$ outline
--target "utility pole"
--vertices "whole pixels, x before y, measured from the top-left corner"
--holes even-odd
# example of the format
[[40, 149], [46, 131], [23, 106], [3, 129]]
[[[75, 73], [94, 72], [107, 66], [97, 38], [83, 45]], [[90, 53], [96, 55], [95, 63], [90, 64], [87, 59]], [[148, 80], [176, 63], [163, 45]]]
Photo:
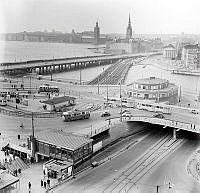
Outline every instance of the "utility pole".
[[34, 126], [34, 114], [32, 111], [32, 134], [31, 138], [32, 148], [32, 157], [35, 158], [35, 153], [36, 149], [35, 144], [35, 139]]
[[99, 94], [99, 79], [100, 77], [98, 75], [98, 96]]
[[180, 85], [179, 98], [179, 104], [181, 101], [181, 85]]
[[108, 84], [107, 86], [107, 105], [108, 103]]
[[30, 95], [31, 93], [31, 75], [30, 77]]
[[34, 139], [34, 113], [32, 111], [32, 135]]
[[80, 86], [82, 81], [81, 78], [82, 78], [81, 75], [81, 67], [80, 70]]
[[120, 122], [122, 122], [122, 100], [121, 87], [121, 80], [120, 82]]

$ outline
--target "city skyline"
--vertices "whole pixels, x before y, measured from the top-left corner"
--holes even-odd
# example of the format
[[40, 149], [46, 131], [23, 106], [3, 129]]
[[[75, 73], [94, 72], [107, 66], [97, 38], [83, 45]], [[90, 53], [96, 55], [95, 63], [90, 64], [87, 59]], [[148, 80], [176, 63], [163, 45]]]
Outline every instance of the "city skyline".
[[55, 31], [70, 32], [73, 28], [77, 32], [92, 30], [96, 21], [98, 21], [101, 29], [101, 33], [116, 33], [125, 34], [129, 15], [130, 13], [133, 31], [137, 34], [179, 34], [183, 32], [187, 34], [199, 34], [200, 30], [197, 25], [197, 18], [200, 18], [200, 13], [197, 11], [200, 4], [197, 0], [191, 0], [189, 3], [185, 0], [171, 0], [167, 1], [151, 0], [143, 0], [139, 1], [133, 0], [117, 1], [111, 0], [107, 1], [103, 0], [94, 0], [96, 1], [86, 0], [82, 1], [78, 0], [73, 1], [69, 0], [66, 1], [62, 0], [57, 1], [53, 0], [49, 1], [45, 0], [18, 0], [14, 1], [8, 0], [6, 1], [0, 0], [0, 33], [4, 33], [28, 31], [52, 31], [53, 28]]

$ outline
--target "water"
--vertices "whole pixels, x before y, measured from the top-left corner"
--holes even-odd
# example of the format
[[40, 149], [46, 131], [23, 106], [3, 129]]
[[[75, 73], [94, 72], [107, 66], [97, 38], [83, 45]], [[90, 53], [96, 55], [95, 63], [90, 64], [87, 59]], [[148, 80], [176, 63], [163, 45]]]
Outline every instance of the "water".
[[[84, 83], [86, 81], [90, 81], [109, 67], [109, 65], [105, 65], [103, 66], [92, 67], [90, 68], [82, 69], [81, 72], [79, 70], [67, 72], [59, 73], [53, 75], [53, 78], [58, 79], [65, 79], [80, 80], [80, 73], [81, 75], [81, 79]], [[47, 75], [45, 76], [49, 76], [51, 75]]]
[[[48, 59], [57, 58], [72, 57], [76, 56], [99, 55], [93, 52], [90, 48], [95, 47], [95, 45], [87, 44], [78, 44], [60, 43], [32, 42], [10, 41], [0, 41], [0, 62], [9, 62], [29, 60], [36, 59]], [[200, 91], [199, 77], [193, 76], [189, 76], [172, 74], [169, 72], [157, 68], [153, 66], [146, 66], [144, 69], [143, 66], [135, 66], [130, 69], [126, 81], [127, 85], [128, 84], [140, 78], [144, 78], [154, 76], [167, 79], [171, 82], [176, 84], [181, 87], [182, 91], [191, 94], [197, 94], [197, 91]], [[106, 69], [110, 65], [105, 65], [107, 66], [102, 66], [98, 67], [88, 68], [81, 71], [81, 77], [83, 81], [87, 81], [91, 80]], [[80, 71], [72, 71], [70, 72], [66, 72], [54, 74], [54, 78], [65, 79], [71, 79], [80, 80]]]
[[95, 53], [90, 49], [87, 48], [93, 48], [97, 46], [90, 44], [80, 44], [58, 43], [36, 42], [11, 41], [0, 41], [0, 62], [15, 62], [31, 60], [38, 59], [44, 59], [61, 58], [79, 56], [87, 56], [100, 55], [102, 54]]

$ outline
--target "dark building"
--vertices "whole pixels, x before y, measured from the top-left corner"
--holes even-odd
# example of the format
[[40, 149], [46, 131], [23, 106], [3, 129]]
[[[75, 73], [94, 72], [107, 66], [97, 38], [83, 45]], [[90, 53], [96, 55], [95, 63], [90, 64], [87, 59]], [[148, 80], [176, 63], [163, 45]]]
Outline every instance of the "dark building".
[[94, 34], [95, 44], [98, 44], [100, 41], [100, 29], [98, 25], [98, 22], [96, 22], [96, 26], [94, 28]]
[[130, 13], [129, 16], [129, 21], [126, 33], [126, 39], [129, 40], [132, 38], [132, 30], [130, 18]]

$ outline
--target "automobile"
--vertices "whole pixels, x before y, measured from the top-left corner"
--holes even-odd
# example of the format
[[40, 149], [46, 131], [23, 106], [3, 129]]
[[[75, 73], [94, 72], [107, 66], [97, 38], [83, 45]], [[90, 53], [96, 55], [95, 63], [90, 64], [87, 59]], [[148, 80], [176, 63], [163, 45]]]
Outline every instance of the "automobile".
[[101, 115], [101, 117], [105, 117], [110, 116], [110, 113], [108, 112], [103, 112]]
[[126, 109], [124, 110], [121, 111], [123, 112], [119, 111], [119, 114], [124, 114], [126, 112], [130, 113], [130, 111]]
[[95, 161], [91, 163], [91, 165], [93, 168], [98, 166], [99, 164], [99, 163]]
[[122, 112], [122, 117], [130, 117], [131, 115], [132, 114], [128, 111], [127, 111], [123, 113]]
[[199, 110], [195, 109], [193, 109], [192, 108], [191, 113], [195, 114], [199, 114]]
[[161, 118], [162, 119], [166, 117], [161, 113], [160, 113], [158, 114], [153, 115], [154, 118]]

